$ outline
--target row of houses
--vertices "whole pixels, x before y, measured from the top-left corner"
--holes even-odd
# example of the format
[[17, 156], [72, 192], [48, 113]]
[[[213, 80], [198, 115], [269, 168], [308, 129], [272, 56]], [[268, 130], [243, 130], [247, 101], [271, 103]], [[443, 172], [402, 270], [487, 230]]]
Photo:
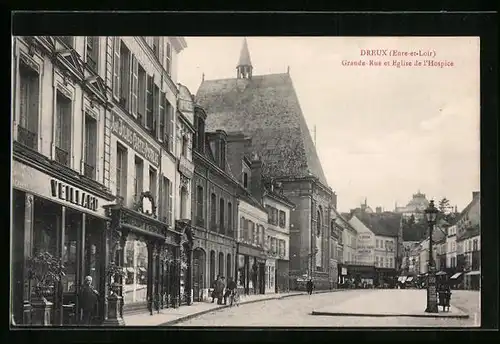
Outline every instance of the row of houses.
[[[246, 39], [237, 64], [236, 78], [203, 81], [196, 95], [177, 81], [178, 58], [187, 45], [183, 37], [158, 37], [22, 36], [13, 38], [12, 61], [12, 256], [11, 302], [13, 319], [18, 324], [66, 324], [72, 322], [80, 306], [77, 296], [86, 276], [91, 276], [100, 297], [94, 321], [98, 323], [118, 323], [123, 313], [180, 306], [207, 299], [209, 289], [218, 275], [235, 279], [242, 293], [273, 293], [301, 287], [304, 278], [314, 278], [318, 289], [333, 288], [338, 278], [338, 252], [345, 254], [337, 221], [342, 222], [336, 211], [336, 195], [328, 185], [297, 99], [289, 73], [254, 76]], [[33, 291], [42, 282], [32, 279], [32, 258], [44, 252], [64, 263], [65, 273], [60, 282], [45, 287], [43, 303]], [[119, 296], [118, 307], [109, 300], [110, 294]], [[124, 275], [114, 273], [111, 266], [117, 266]]]
[[[480, 192], [473, 192], [471, 201], [450, 223], [444, 222], [439, 223], [433, 233], [433, 256], [438, 273], [445, 273], [455, 286], [467, 289], [479, 289], [481, 278], [481, 246], [480, 217]], [[425, 275], [428, 271], [429, 251], [429, 238], [419, 241], [408, 241], [404, 243], [405, 248], [402, 264], [402, 272], [409, 276]]]

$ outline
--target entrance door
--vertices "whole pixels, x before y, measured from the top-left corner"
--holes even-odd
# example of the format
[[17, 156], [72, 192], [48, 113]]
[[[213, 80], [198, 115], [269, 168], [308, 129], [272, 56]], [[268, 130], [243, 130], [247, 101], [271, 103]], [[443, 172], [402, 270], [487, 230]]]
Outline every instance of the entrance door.
[[258, 281], [259, 290], [259, 294], [265, 294], [265, 263], [259, 263], [258, 277], [259, 283]]
[[102, 221], [87, 215], [86, 219], [85, 234], [85, 244], [83, 250], [83, 270], [81, 280], [83, 281], [86, 276], [90, 276], [92, 279], [92, 283], [100, 295], [99, 299], [93, 314], [92, 324], [99, 324], [103, 319], [102, 311], [104, 307], [101, 307], [104, 302], [105, 291], [102, 289], [103, 285], [101, 282], [102, 277], [101, 258], [102, 258], [101, 251], [101, 232], [104, 225]]
[[202, 302], [202, 292], [203, 288], [205, 288], [204, 284], [205, 268], [205, 253], [202, 249], [198, 248], [193, 251], [193, 297], [195, 302]]

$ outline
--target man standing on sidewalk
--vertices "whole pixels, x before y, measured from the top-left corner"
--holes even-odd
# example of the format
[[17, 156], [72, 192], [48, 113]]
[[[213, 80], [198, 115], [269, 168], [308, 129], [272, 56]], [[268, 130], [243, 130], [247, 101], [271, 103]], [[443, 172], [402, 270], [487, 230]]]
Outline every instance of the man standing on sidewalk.
[[215, 289], [217, 297], [217, 303], [218, 305], [222, 305], [222, 301], [224, 293], [225, 285], [224, 281], [224, 277], [223, 276], [219, 278], [216, 283], [216, 287]]
[[217, 284], [220, 278], [220, 275], [217, 275], [217, 277], [215, 281], [213, 281], [212, 286], [212, 291], [211, 295], [212, 299], [212, 303], [214, 303], [215, 298], [217, 298], [217, 294], [216, 292], [217, 288]]
[[312, 279], [309, 279], [308, 283], [307, 281], [307, 291], [309, 295], [312, 295], [312, 293], [314, 286]]

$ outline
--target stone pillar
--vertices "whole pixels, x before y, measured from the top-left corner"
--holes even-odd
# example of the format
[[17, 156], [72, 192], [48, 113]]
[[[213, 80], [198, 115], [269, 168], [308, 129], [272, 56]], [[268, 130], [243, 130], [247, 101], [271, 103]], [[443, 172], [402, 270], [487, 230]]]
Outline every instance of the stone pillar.
[[31, 282], [28, 276], [26, 262], [31, 257], [32, 253], [32, 237], [34, 221], [34, 210], [35, 206], [34, 201], [34, 195], [26, 193], [25, 196], [25, 200], [24, 231], [24, 247], [23, 282], [24, 293], [23, 300], [23, 324], [27, 325], [31, 324]]
[[154, 258], [153, 260], [154, 244], [150, 241], [147, 242], [148, 260], [148, 267], [147, 272], [148, 270], [147, 281], [147, 306], [151, 316], [153, 313], [153, 300], [154, 296], [153, 285], [153, 276], [154, 268], [153, 270], [154, 264], [153, 266]]
[[185, 248], [187, 248], [186, 255], [187, 259], [186, 284], [185, 288], [187, 291], [187, 305], [191, 305], [193, 301], [192, 299], [193, 279], [192, 268], [193, 262], [192, 245], [190, 245]]
[[153, 290], [154, 290], [153, 298], [154, 302], [154, 309], [155, 309], [157, 313], [159, 313], [160, 307], [160, 269], [159, 252], [159, 248], [157, 242], [153, 243], [153, 257], [154, 279], [154, 286]]

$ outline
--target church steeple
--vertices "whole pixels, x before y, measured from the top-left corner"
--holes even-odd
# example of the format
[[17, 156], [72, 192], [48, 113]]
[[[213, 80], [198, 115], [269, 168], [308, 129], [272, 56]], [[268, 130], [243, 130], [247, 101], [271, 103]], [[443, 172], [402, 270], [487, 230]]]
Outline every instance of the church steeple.
[[237, 78], [244, 78], [251, 79], [253, 67], [251, 61], [246, 38], [244, 38], [242, 47], [237, 67], [236, 66], [237, 72]]

